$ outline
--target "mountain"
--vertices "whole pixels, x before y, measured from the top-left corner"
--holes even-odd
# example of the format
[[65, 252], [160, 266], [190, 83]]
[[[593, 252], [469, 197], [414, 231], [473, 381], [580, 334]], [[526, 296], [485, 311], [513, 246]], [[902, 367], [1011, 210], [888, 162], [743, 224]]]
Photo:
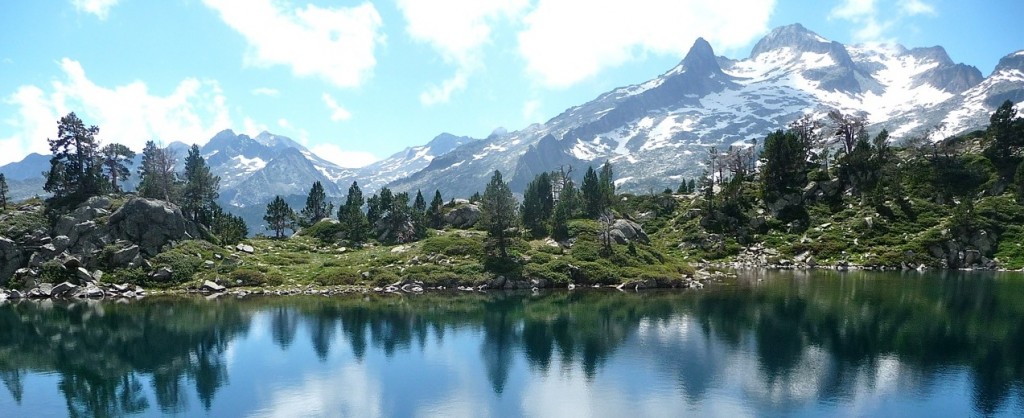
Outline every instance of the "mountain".
[[[941, 46], [909, 49], [895, 44], [846, 45], [825, 39], [797, 23], [772, 30], [754, 46], [748, 58], [733, 59], [716, 55], [709, 42], [699, 37], [679, 64], [652, 80], [608, 91], [591, 101], [570, 108], [546, 122], [511, 131], [500, 128], [483, 140], [443, 133], [421, 146], [410, 147], [363, 168], [344, 168], [323, 159], [289, 137], [263, 132], [253, 137], [228, 130], [216, 134], [200, 149], [215, 175], [221, 176], [221, 203], [230, 211], [241, 214], [258, 233], [266, 203], [279, 194], [298, 210], [313, 182], [320, 181], [331, 199], [339, 203], [352, 182], [357, 181], [366, 196], [386, 185], [397, 191], [422, 190], [426, 195], [438, 188], [445, 197], [465, 197], [482, 190], [494, 170], [501, 170], [517, 193], [538, 173], [571, 167], [578, 180], [588, 166], [611, 162], [621, 191], [646, 192], [677, 186], [681, 179], [699, 176], [710, 147], [744, 146], [808, 113], [821, 116], [834, 109], [866, 116], [871, 132], [886, 128], [896, 140], [932, 129], [947, 136], [985, 126], [992, 111], [1005, 100], [1024, 101], [1024, 51], [1007, 55], [987, 78], [977, 68], [954, 62]], [[15, 199], [42, 194], [42, 172], [49, 168], [48, 156], [34, 154], [0, 169], [7, 176]], [[182, 168], [188, 146], [177, 141], [171, 144]], [[126, 188], [133, 189], [140, 155]]]
[[538, 173], [571, 166], [579, 177], [587, 166], [611, 161], [621, 190], [637, 192], [675, 188], [683, 177], [699, 176], [710, 147], [744, 146], [808, 113], [821, 117], [833, 109], [865, 116], [873, 133], [886, 127], [896, 140], [935, 128], [947, 136], [986, 126], [988, 116], [1004, 100], [1024, 101], [1024, 52], [1005, 57], [993, 73], [985, 78], [977, 68], [953, 62], [941, 46], [909, 49], [893, 44], [844, 45], [824, 38], [796, 23], [775, 29], [758, 41], [747, 58], [732, 59], [715, 55], [710, 43], [698, 38], [680, 64], [653, 80], [613, 90], [568, 110], [546, 122], [462, 146], [433, 161], [421, 171], [389, 184], [396, 190], [432, 189], [441, 186], [450, 195], [465, 196], [480, 190], [494, 170], [505, 172], [516, 192]]
[[357, 169], [354, 173], [339, 180], [339, 185], [346, 190], [352, 181], [357, 181], [364, 192], [376, 190], [392, 182], [409, 176], [427, 167], [437, 157], [446, 154], [459, 147], [477, 140], [464, 136], [457, 136], [447, 133], [442, 133], [423, 146], [409, 147], [384, 159], [364, 167]]

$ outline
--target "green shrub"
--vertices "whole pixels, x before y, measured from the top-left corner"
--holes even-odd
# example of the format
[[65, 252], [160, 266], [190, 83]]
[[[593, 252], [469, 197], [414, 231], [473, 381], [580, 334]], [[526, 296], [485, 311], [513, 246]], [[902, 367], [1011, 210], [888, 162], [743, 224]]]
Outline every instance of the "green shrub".
[[580, 276], [577, 280], [583, 284], [616, 284], [620, 282], [620, 275], [616, 268], [608, 263], [604, 262], [585, 262], [578, 263], [578, 272]]
[[554, 285], [564, 285], [570, 282], [567, 263], [556, 260], [552, 260], [554, 261], [542, 264], [538, 263], [530, 263], [525, 266], [523, 272], [524, 279], [543, 279], [548, 281]]
[[599, 243], [593, 240], [580, 238], [576, 241], [570, 249], [570, 253], [572, 257], [578, 260], [589, 261], [596, 261], [600, 259], [600, 255], [601, 247]]
[[432, 237], [422, 241], [421, 251], [426, 254], [435, 253], [444, 254], [448, 256], [462, 256], [469, 255], [473, 257], [481, 257], [484, 253], [484, 246], [482, 241], [478, 238], [453, 235], [445, 235]]
[[195, 275], [200, 269], [204, 260], [200, 257], [190, 254], [184, 254], [177, 251], [173, 250], [159, 254], [151, 260], [154, 268], [169, 267], [172, 271], [171, 280], [163, 283], [150, 283], [158, 285], [171, 285], [183, 283], [193, 279]]
[[568, 222], [567, 226], [570, 238], [575, 237], [587, 236], [590, 237], [596, 237], [600, 229], [600, 225], [597, 221], [586, 219], [573, 219]]
[[43, 263], [40, 267], [40, 281], [46, 283], [60, 283], [66, 281], [76, 282], [77, 280], [74, 273], [66, 268], [59, 262], [55, 260], [50, 260]]
[[341, 223], [330, 221], [320, 221], [313, 225], [301, 230], [299, 235], [311, 237], [315, 238], [324, 243], [337, 243], [343, 236], [346, 228]]
[[233, 271], [228, 275], [231, 286], [265, 286], [271, 284], [267, 274], [263, 272], [250, 268], [240, 268]]

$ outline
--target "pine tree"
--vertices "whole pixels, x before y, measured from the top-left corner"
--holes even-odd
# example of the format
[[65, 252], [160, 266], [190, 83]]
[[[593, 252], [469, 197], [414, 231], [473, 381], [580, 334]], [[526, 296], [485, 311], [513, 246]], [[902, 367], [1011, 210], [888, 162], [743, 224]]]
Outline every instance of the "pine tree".
[[370, 228], [373, 228], [381, 218], [382, 214], [382, 210], [381, 199], [377, 194], [373, 194], [366, 202], [367, 206], [367, 210], [366, 215]]
[[568, 233], [568, 221], [575, 218], [581, 214], [581, 209], [582, 205], [580, 193], [576, 188], [574, 183], [571, 179], [567, 179], [563, 183], [561, 190], [559, 194], [559, 199], [554, 208], [552, 218], [552, 237], [557, 240], [565, 240], [569, 238]]
[[356, 181], [354, 181], [348, 191], [345, 204], [339, 207], [338, 218], [345, 230], [347, 239], [354, 242], [363, 242], [367, 238], [370, 223], [362, 210], [362, 206], [364, 202], [361, 191]]
[[512, 240], [512, 234], [510, 230], [518, 226], [517, 203], [509, 187], [502, 179], [501, 173], [496, 170], [486, 188], [480, 202], [481, 215], [480, 222], [487, 231], [489, 239], [488, 247], [497, 249], [499, 255], [503, 258], [508, 258], [507, 248]]
[[168, 148], [160, 147], [153, 141], [147, 141], [143, 151], [142, 161], [139, 168], [140, 182], [138, 193], [142, 197], [159, 199], [170, 202], [177, 202], [179, 195], [179, 184], [175, 170], [175, 154]]
[[72, 112], [58, 120], [58, 136], [54, 139], [48, 139], [51, 155], [51, 169], [47, 175], [47, 181], [43, 189], [52, 193], [58, 198], [68, 195], [83, 198], [94, 195], [100, 192], [102, 177], [97, 141], [95, 137], [100, 129], [96, 126], [86, 127], [82, 120]]
[[120, 192], [119, 180], [123, 181], [128, 179], [130, 175], [130, 171], [128, 168], [136, 154], [125, 145], [117, 143], [112, 143], [103, 147], [100, 151], [103, 167], [107, 174], [112, 192]]
[[603, 208], [604, 196], [599, 178], [593, 167], [589, 167], [584, 176], [581, 188], [584, 206], [584, 210], [587, 216], [591, 218], [596, 218], [601, 212]]
[[386, 231], [387, 233], [383, 238], [384, 241], [390, 243], [402, 243], [414, 240], [415, 236], [415, 228], [411, 231], [413, 235], [407, 235], [409, 231], [407, 226], [412, 220], [409, 205], [409, 196], [407, 192], [401, 192], [389, 198], [390, 204], [385, 213], [382, 220], [387, 227]]
[[182, 192], [181, 202], [183, 211], [186, 217], [203, 225], [211, 226], [213, 216], [212, 212], [219, 194], [219, 177], [213, 175], [201, 154], [198, 145], [193, 144], [190, 149], [185, 161], [185, 182]]
[[0, 208], [6, 211], [7, 209], [8, 198], [9, 188], [4, 174], [0, 172]]
[[681, 183], [677, 189], [676, 193], [679, 194], [688, 194], [689, 192], [688, 187], [687, 180], [684, 178]]
[[211, 210], [211, 216], [212, 220], [210, 228], [212, 233], [219, 239], [221, 243], [229, 245], [238, 243], [248, 235], [248, 228], [244, 220], [240, 217], [223, 211], [219, 205], [214, 204]]
[[426, 214], [427, 208], [425, 200], [420, 190], [418, 190], [412, 207], [411, 218], [414, 228], [415, 239], [422, 239], [426, 237], [427, 233], [427, 221]]
[[1006, 100], [990, 117], [990, 124], [986, 132], [989, 142], [983, 153], [990, 160], [1003, 179], [1011, 179], [1019, 160], [1018, 151], [1024, 144], [1024, 119], [1018, 117], [1012, 101]]
[[283, 238], [285, 229], [294, 229], [294, 225], [295, 213], [285, 201], [280, 196], [276, 196], [274, 200], [268, 204], [265, 215], [263, 219], [268, 223], [268, 229], [275, 231], [275, 238]]
[[328, 201], [323, 187], [321, 181], [315, 181], [312, 186], [307, 196], [305, 207], [301, 210], [300, 225], [307, 227], [312, 225], [324, 218], [330, 217], [333, 210], [333, 203]]
[[547, 235], [547, 225], [550, 220], [553, 211], [554, 203], [552, 191], [550, 173], [544, 172], [535, 177], [527, 186], [521, 208], [521, 215], [523, 224], [531, 233], [535, 237], [542, 237]]
[[761, 174], [761, 187], [763, 199], [767, 202], [775, 202], [780, 198], [796, 191], [806, 183], [807, 168], [806, 163], [808, 151], [798, 136], [792, 131], [777, 130], [766, 137], [761, 156], [762, 163]]
[[435, 190], [435, 194], [427, 210], [426, 215], [427, 220], [430, 227], [436, 229], [442, 229], [444, 226], [443, 208], [444, 204], [441, 194], [439, 190]]
[[602, 213], [606, 209], [611, 208], [614, 203], [615, 191], [615, 187], [612, 167], [609, 161], [606, 161], [601, 167], [599, 175], [599, 181], [601, 196], [601, 206], [600, 210]]

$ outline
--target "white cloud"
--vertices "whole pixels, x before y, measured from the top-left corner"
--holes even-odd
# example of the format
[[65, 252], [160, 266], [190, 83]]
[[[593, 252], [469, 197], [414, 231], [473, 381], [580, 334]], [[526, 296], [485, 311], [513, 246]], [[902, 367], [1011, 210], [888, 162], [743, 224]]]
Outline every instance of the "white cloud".
[[397, 5], [406, 20], [406, 31], [411, 38], [418, 42], [426, 43], [439, 53], [445, 62], [456, 67], [455, 74], [440, 85], [431, 85], [420, 96], [421, 102], [426, 105], [448, 102], [453, 93], [465, 89], [468, 77], [481, 66], [480, 52], [483, 46], [490, 43], [493, 26], [503, 19], [514, 19], [528, 5], [528, 0], [398, 0]]
[[311, 151], [322, 158], [346, 168], [356, 168], [363, 167], [377, 161], [379, 159], [371, 153], [359, 151], [346, 151], [334, 144], [319, 144], [312, 147]]
[[906, 0], [901, 2], [901, 9], [904, 14], [912, 16], [917, 15], [936, 15], [936, 11], [933, 5], [929, 4], [922, 0]]
[[881, 5], [874, 0], [845, 0], [832, 9], [828, 17], [830, 19], [841, 19], [852, 23], [852, 35], [855, 41], [862, 42], [880, 42], [893, 43], [897, 41], [886, 36], [891, 28], [901, 26], [905, 18], [923, 15], [937, 15], [934, 6], [924, 0], [902, 0], [895, 4], [884, 3], [884, 5], [892, 9], [880, 10]]
[[322, 99], [327, 107], [331, 112], [330, 119], [333, 121], [345, 121], [350, 119], [352, 115], [348, 110], [339, 105], [335, 99], [330, 94], [325, 92], [322, 96]]
[[687, 52], [697, 37], [703, 37], [722, 51], [745, 46], [756, 37], [766, 32], [769, 17], [774, 7], [774, 1], [752, 0], [722, 1], [711, 2], [699, 0], [635, 0], [627, 2], [595, 2], [587, 0], [538, 0], [536, 6], [522, 19], [524, 28], [518, 35], [519, 51], [526, 61], [528, 72], [536, 77], [541, 84], [550, 87], [567, 87], [594, 76], [606, 68], [613, 67], [648, 53], [681, 56]]
[[72, 0], [73, 6], [79, 11], [93, 14], [102, 20], [106, 19], [109, 14], [110, 9], [117, 4], [120, 0]]
[[224, 22], [245, 37], [250, 46], [244, 61], [248, 65], [259, 66], [288, 65], [296, 76], [318, 76], [338, 87], [357, 87], [369, 78], [376, 63], [374, 52], [377, 45], [384, 43], [381, 17], [373, 4], [367, 2], [355, 7], [322, 8], [314, 5], [308, 5], [300, 9], [284, 8], [280, 3], [269, 0], [204, 0], [205, 4], [217, 11]]
[[243, 121], [243, 133], [251, 137], [256, 137], [260, 132], [268, 131], [268, 127], [264, 124], [259, 123], [248, 117], [245, 117]]
[[419, 98], [421, 103], [428, 106], [440, 103], [447, 103], [454, 92], [463, 90], [467, 84], [467, 71], [460, 68], [451, 79], [443, 81], [440, 86], [435, 85], [429, 86], [426, 90], [421, 93]]
[[0, 139], [6, 152], [0, 154], [0, 164], [12, 161], [30, 152], [49, 153], [47, 139], [56, 136], [57, 119], [73, 110], [87, 124], [100, 126], [98, 138], [104, 143], [119, 142], [139, 151], [147, 140], [156, 139], [168, 142], [179, 140], [192, 143], [203, 143], [219, 131], [231, 125], [226, 99], [216, 81], [203, 81], [192, 78], [185, 79], [167, 96], [151, 95], [146, 84], [140, 81], [114, 87], [100, 86], [89, 80], [79, 62], [64, 57], [60, 63], [64, 78], [55, 81], [46, 89], [33, 85], [21, 86], [3, 101], [17, 108], [17, 114], [3, 121], [12, 128], [13, 135]]
[[277, 89], [265, 87], [260, 87], [252, 90], [251, 93], [257, 96], [278, 97], [280, 93]]
[[531, 124], [538, 122], [543, 122], [540, 120], [541, 116], [539, 110], [541, 106], [541, 102], [538, 100], [529, 100], [523, 104], [522, 113], [523, 118], [526, 122]]

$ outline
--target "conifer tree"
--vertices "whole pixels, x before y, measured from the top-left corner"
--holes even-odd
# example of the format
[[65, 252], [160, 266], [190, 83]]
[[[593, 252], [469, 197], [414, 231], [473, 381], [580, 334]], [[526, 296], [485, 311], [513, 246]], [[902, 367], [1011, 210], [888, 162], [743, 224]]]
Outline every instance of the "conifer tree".
[[229, 245], [238, 243], [248, 235], [248, 228], [243, 218], [226, 212], [218, 205], [215, 202], [210, 212], [212, 220], [210, 228], [212, 233], [219, 239], [221, 243]]
[[555, 204], [552, 217], [552, 237], [557, 240], [564, 240], [569, 238], [568, 233], [568, 221], [580, 215], [582, 206], [580, 194], [572, 180], [567, 178], [563, 183], [559, 196], [559, 201]]
[[300, 224], [303, 226], [309, 226], [314, 224], [320, 220], [329, 217], [333, 211], [333, 203], [328, 201], [321, 181], [315, 181], [312, 186], [307, 196], [305, 206], [301, 211]]
[[441, 194], [439, 190], [435, 190], [434, 196], [430, 204], [427, 209], [426, 216], [429, 226], [435, 229], [442, 229], [444, 225], [443, 209], [444, 203]]
[[581, 186], [585, 214], [591, 218], [595, 218], [601, 213], [605, 196], [602, 191], [602, 187], [598, 176], [593, 167], [589, 167], [583, 178]]
[[0, 172], [0, 206], [3, 210], [7, 209], [8, 198], [9, 188], [4, 174]]
[[599, 175], [599, 181], [601, 197], [601, 203], [600, 212], [604, 212], [605, 209], [611, 208], [614, 203], [615, 191], [615, 187], [612, 167], [609, 161], [606, 161], [601, 167]]
[[550, 174], [545, 172], [538, 175], [528, 184], [524, 194], [524, 199], [521, 208], [521, 216], [524, 227], [528, 229], [534, 237], [542, 237], [547, 235], [547, 225], [550, 220], [553, 211], [554, 203], [552, 191]]
[[117, 143], [112, 143], [103, 147], [100, 151], [103, 168], [107, 175], [112, 192], [118, 192], [122, 191], [117, 181], [123, 181], [128, 179], [130, 175], [130, 171], [127, 166], [132, 164], [132, 160], [136, 154], [125, 145]]
[[489, 239], [488, 247], [497, 250], [501, 258], [508, 258], [507, 248], [512, 240], [512, 229], [518, 226], [517, 204], [508, 185], [502, 179], [501, 173], [496, 170], [486, 188], [480, 202], [481, 215], [480, 222], [487, 231]]
[[69, 194], [83, 198], [99, 193], [102, 182], [102, 175], [98, 150], [98, 143], [95, 137], [100, 129], [96, 126], [87, 126], [72, 112], [58, 120], [58, 134], [56, 138], [48, 140], [51, 153], [51, 168], [47, 175], [47, 180], [43, 190], [53, 193], [58, 199]]
[[269, 229], [275, 232], [275, 238], [283, 238], [285, 229], [294, 229], [294, 225], [295, 213], [281, 196], [276, 196], [274, 200], [268, 204], [265, 215], [263, 219], [267, 222]]
[[202, 156], [198, 145], [193, 144], [190, 148], [185, 161], [185, 182], [182, 189], [181, 198], [182, 209], [186, 217], [208, 227], [212, 225], [215, 202], [219, 195], [218, 191], [220, 178], [213, 175], [209, 167]]
[[175, 156], [173, 151], [165, 147], [160, 147], [153, 141], [147, 141], [143, 151], [142, 161], [139, 168], [140, 182], [138, 193], [142, 197], [159, 199], [171, 202], [177, 202], [179, 194], [179, 184], [175, 170]]
[[427, 208], [425, 200], [420, 190], [418, 190], [412, 207], [411, 218], [414, 228], [414, 232], [416, 239], [422, 239], [426, 237], [428, 225], [426, 215]]
[[362, 206], [364, 202], [361, 190], [355, 180], [348, 190], [348, 194], [344, 205], [339, 208], [338, 218], [345, 230], [347, 239], [356, 243], [365, 241], [368, 233], [370, 223], [362, 210]]

